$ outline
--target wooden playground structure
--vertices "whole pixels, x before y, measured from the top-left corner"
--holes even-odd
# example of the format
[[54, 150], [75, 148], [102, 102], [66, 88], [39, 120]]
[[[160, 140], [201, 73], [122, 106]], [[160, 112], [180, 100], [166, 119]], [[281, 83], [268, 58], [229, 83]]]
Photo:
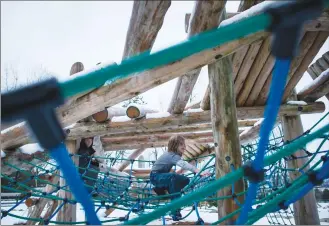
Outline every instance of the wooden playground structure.
[[[105, 151], [134, 150], [128, 159], [136, 159], [147, 148], [166, 146], [170, 136], [181, 133], [187, 140], [187, 149], [183, 156], [187, 159], [212, 153], [216, 153], [216, 177], [221, 178], [231, 170], [222, 161], [228, 156], [237, 168], [242, 166], [240, 145], [248, 143], [258, 137], [271, 80], [275, 60], [271, 53], [271, 38], [269, 32], [258, 32], [240, 39], [199, 53], [165, 66], [153, 69], [73, 97], [63, 106], [57, 109], [57, 115], [67, 134], [66, 144], [70, 153], [75, 153], [77, 140], [86, 137], [100, 136]], [[325, 111], [325, 104], [316, 100], [324, 96], [329, 100], [329, 51], [310, 66], [311, 63], [329, 36], [329, 9], [326, 9], [318, 19], [306, 23], [299, 44], [299, 52], [292, 62], [277, 123], [282, 123], [285, 140], [291, 140], [304, 133], [300, 115], [307, 114], [321, 113]], [[136, 55], [152, 48], [170, 5], [171, 1], [134, 1], [129, 27], [126, 37], [123, 59]], [[218, 27], [222, 23], [233, 23], [235, 18], [258, 14], [262, 8], [252, 7], [263, 3], [257, 0], [242, 0], [237, 13], [225, 13], [225, 1], [210, 1], [195, 1], [193, 13], [185, 15], [185, 30], [188, 38], [196, 34]], [[128, 109], [121, 109], [113, 106], [176, 78], [178, 78], [167, 113], [141, 107], [132, 107]], [[2, 149], [7, 155], [2, 161], [8, 161], [28, 170], [31, 166], [20, 163], [21, 158], [27, 160], [30, 156], [19, 152], [17, 148], [32, 141], [23, 123], [2, 131], [1, 136]], [[294, 204], [295, 224], [319, 224], [319, 219], [313, 190]], [[201, 102], [187, 106], [202, 67], [208, 67], [209, 84]], [[57, 218], [63, 221], [76, 221], [76, 205], [67, 204], [59, 212]], [[219, 218], [225, 216], [239, 207], [231, 200], [224, 200], [218, 207]], [[311, 75], [313, 81], [297, 93], [295, 87], [306, 71]], [[35, 215], [39, 214], [48, 202], [41, 198], [38, 202], [29, 199], [28, 206], [39, 205], [33, 210]], [[73, 64], [70, 73], [72, 77], [85, 69], [81, 61]], [[131, 162], [127, 160], [118, 165], [115, 170], [124, 172]], [[299, 168], [308, 160], [304, 159], [290, 162], [290, 167]], [[236, 193], [244, 190], [244, 180], [239, 180], [235, 185]], [[134, 176], [147, 176], [150, 170], [134, 170]], [[219, 195], [229, 195], [233, 192], [228, 188], [220, 190]], [[8, 167], [2, 165], [2, 173], [7, 174], [13, 173]], [[58, 204], [54, 203], [49, 209], [49, 215]], [[71, 194], [62, 192], [60, 196], [70, 198]], [[292, 179], [300, 175], [294, 173], [289, 173]], [[66, 180], [60, 179], [59, 184], [64, 185]], [[43, 153], [36, 153], [33, 155], [43, 155]], [[45, 190], [52, 189], [46, 185]], [[297, 157], [301, 152], [295, 152]], [[129, 119], [121, 120], [124, 116]]]

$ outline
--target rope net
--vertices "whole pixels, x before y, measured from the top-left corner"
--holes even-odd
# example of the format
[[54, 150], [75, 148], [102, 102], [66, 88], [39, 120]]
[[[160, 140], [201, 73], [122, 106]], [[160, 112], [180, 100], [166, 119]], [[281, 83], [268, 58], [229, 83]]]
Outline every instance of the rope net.
[[[124, 161], [131, 161], [128, 172], [110, 171], [103, 172], [91, 165], [92, 157], [84, 156], [90, 160], [87, 168], [77, 168], [94, 203], [96, 212], [100, 217], [102, 224], [121, 223], [130, 223], [129, 219], [137, 220], [148, 215], [148, 222], [141, 219], [140, 223], [147, 223], [158, 218], [151, 215], [155, 211], [174, 203], [178, 203], [186, 197], [201, 190], [208, 189], [203, 197], [199, 196], [186, 204], [180, 204], [180, 208], [184, 208], [189, 211], [182, 220], [195, 213], [198, 219], [197, 224], [205, 224], [198, 210], [203, 206], [217, 207], [218, 203], [229, 201], [241, 207], [215, 222], [207, 223], [218, 224], [224, 221], [229, 222], [236, 217], [241, 210], [248, 188], [249, 182], [244, 178], [245, 191], [235, 194], [235, 182], [243, 178], [232, 179], [224, 185], [222, 189], [230, 188], [230, 195], [219, 196], [216, 189], [210, 189], [206, 186], [221, 180], [221, 178], [216, 180], [215, 161], [215, 153], [189, 160], [196, 160], [198, 169], [210, 172], [211, 176], [205, 178], [191, 173], [183, 173], [190, 178], [190, 183], [181, 191], [182, 197], [171, 202], [171, 198], [174, 194], [157, 195], [153, 189], [148, 176], [135, 176], [133, 167], [134, 163], [143, 162], [148, 163], [150, 167], [155, 162], [146, 160], [128, 160], [118, 154], [114, 156], [108, 156], [104, 157], [110, 169]], [[59, 182], [64, 179], [56, 163], [45, 152], [40, 155], [35, 154], [29, 155], [29, 158], [19, 158], [17, 162], [12, 162], [2, 159], [2, 172], [10, 172], [10, 174], [1, 173], [2, 179], [1, 188], [2, 192], [18, 193], [14, 201], [2, 201], [1, 219], [9, 217], [18, 219], [21, 224], [87, 224], [87, 221], [70, 222], [61, 220], [57, 216], [59, 211], [69, 205], [78, 205], [71, 192], [69, 187]], [[252, 223], [265, 216], [269, 224], [279, 224], [290, 225], [295, 224], [293, 205], [291, 204], [282, 209], [273, 204], [273, 201], [279, 202], [281, 197], [286, 191], [290, 194], [296, 193], [296, 189], [290, 190], [297, 183], [302, 185], [307, 183], [306, 176], [309, 171], [319, 167], [329, 153], [325, 148], [329, 138], [328, 133], [322, 133], [316, 140], [316, 148], [309, 149], [304, 145], [292, 152], [265, 166], [265, 177], [258, 187], [256, 199], [253, 203], [253, 211], [249, 214], [248, 223]], [[294, 140], [290, 141], [284, 140], [281, 123], [273, 129], [265, 156], [270, 157], [281, 152], [288, 146], [304, 139], [313, 131], [315, 126], [326, 118], [327, 113], [316, 125]], [[242, 145], [242, 156], [243, 164], [254, 160], [259, 140], [258, 139], [246, 145]], [[232, 164], [230, 158], [226, 157], [223, 164], [229, 164], [232, 174], [240, 173], [240, 169]], [[29, 208], [22, 214], [17, 214], [15, 210], [25, 205]], [[164, 225], [168, 218], [164, 217], [169, 213], [165, 209], [161, 216]], [[304, 166], [297, 168], [293, 167], [295, 161], [302, 161]], [[121, 210], [120, 213], [125, 213], [120, 216], [109, 214], [116, 209]], [[70, 154], [73, 160], [83, 156]], [[96, 155], [92, 158], [101, 158]], [[265, 207], [267, 211], [262, 212]]]

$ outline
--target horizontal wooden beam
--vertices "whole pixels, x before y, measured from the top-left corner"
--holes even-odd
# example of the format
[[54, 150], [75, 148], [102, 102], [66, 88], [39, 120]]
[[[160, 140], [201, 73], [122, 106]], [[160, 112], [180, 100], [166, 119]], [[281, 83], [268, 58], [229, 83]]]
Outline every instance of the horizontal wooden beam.
[[[77, 123], [72, 127], [66, 130], [67, 135], [67, 139], [77, 139], [83, 137], [87, 137], [99, 135], [100, 136], [106, 135], [115, 137], [122, 136], [130, 136], [149, 135], [153, 133], [183, 132], [196, 131], [204, 131], [211, 128], [209, 111], [203, 111], [199, 112], [185, 112], [180, 115], [170, 115], [166, 117], [152, 118], [147, 118], [155, 114], [147, 114], [147, 117], [139, 120], [130, 120], [122, 122], [118, 122], [114, 121], [102, 123], [89, 122]], [[246, 127], [251, 126], [257, 121], [253, 119], [248, 119], [244, 120], [239, 120], [237, 124], [241, 127]], [[246, 110], [252, 113], [253, 109], [248, 109]], [[246, 112], [242, 112], [241, 115], [247, 114]]]
[[[161, 140], [156, 142], [152, 141], [150, 141], [143, 143], [134, 143], [114, 144], [108, 144], [104, 145], [104, 148], [105, 152], [108, 151], [128, 150], [136, 149], [149, 148], [163, 147], [167, 147], [168, 143], [168, 139], [164, 140]], [[205, 138], [192, 139], [194, 141], [201, 144], [208, 144], [213, 142], [213, 138], [211, 137], [207, 137]]]
[[[1, 159], [1, 173], [8, 175], [12, 174], [12, 173], [17, 171], [16, 169], [9, 165], [18, 166], [19, 166], [20, 170], [22, 170], [31, 171], [34, 167], [34, 166], [44, 162], [48, 160], [49, 158], [50, 157], [43, 152], [40, 152], [40, 151], [33, 154], [27, 154], [23, 153], [18, 149], [14, 149], [16, 150], [4, 150], [4, 151], [6, 155], [5, 157]], [[36, 158], [33, 157], [38, 157]]]
[[329, 67], [327, 70], [321, 73], [321, 75], [314, 80], [308, 85], [303, 88], [297, 95], [298, 100], [302, 100], [307, 102], [311, 102], [315, 101], [325, 95], [329, 101]]
[[[106, 136], [102, 137], [102, 142], [105, 144], [109, 143], [110, 144], [118, 144], [135, 142], [140, 143], [151, 141], [155, 142], [161, 140], [169, 140], [170, 137], [178, 135], [182, 136], [187, 139], [193, 139], [205, 137], [210, 137], [212, 136], [211, 127], [209, 127], [209, 128], [202, 132], [198, 131], [199, 132], [193, 131], [180, 133], [176, 133], [171, 131], [169, 131], [165, 133], [153, 133], [155, 132], [146, 135], [132, 136], [125, 136], [127, 135], [123, 134], [120, 136]], [[243, 132], [245, 130], [243, 129], [239, 129], [239, 133]]]

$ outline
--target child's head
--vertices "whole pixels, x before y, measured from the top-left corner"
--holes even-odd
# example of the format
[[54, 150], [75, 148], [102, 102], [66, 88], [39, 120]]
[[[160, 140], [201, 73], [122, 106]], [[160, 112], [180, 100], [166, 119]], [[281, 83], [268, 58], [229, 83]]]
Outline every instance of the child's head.
[[185, 144], [185, 140], [184, 137], [180, 136], [173, 136], [169, 139], [168, 146], [168, 151], [171, 152], [175, 153], [179, 155], [182, 155], [184, 152], [186, 148]]

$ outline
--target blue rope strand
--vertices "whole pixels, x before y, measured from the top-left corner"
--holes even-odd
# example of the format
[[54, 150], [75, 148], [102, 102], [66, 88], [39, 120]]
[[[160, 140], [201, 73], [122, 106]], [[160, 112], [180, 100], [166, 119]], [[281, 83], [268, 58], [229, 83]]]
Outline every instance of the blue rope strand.
[[[253, 161], [252, 166], [256, 172], [262, 170], [264, 166], [264, 160], [265, 152], [269, 142], [269, 137], [275, 123], [277, 115], [279, 111], [288, 73], [291, 61], [290, 59], [276, 59], [272, 81], [270, 91], [265, 110], [264, 117], [264, 121], [261, 126], [260, 133], [260, 139], [258, 145], [258, 150], [256, 154], [255, 160]], [[248, 216], [248, 212], [252, 209], [252, 201], [256, 196], [258, 185], [258, 183], [250, 183], [250, 187], [249, 187], [246, 200], [240, 215], [236, 223], [240, 225], [244, 224], [247, 220]]]
[[83, 207], [85, 211], [86, 217], [89, 224], [96, 225], [101, 225], [101, 223], [97, 216], [95, 212], [95, 207], [88, 193], [72, 160], [69, 156], [65, 146], [62, 142], [61, 144], [49, 151], [52, 158], [56, 161], [60, 168], [66, 181], [70, 188], [75, 198]]

